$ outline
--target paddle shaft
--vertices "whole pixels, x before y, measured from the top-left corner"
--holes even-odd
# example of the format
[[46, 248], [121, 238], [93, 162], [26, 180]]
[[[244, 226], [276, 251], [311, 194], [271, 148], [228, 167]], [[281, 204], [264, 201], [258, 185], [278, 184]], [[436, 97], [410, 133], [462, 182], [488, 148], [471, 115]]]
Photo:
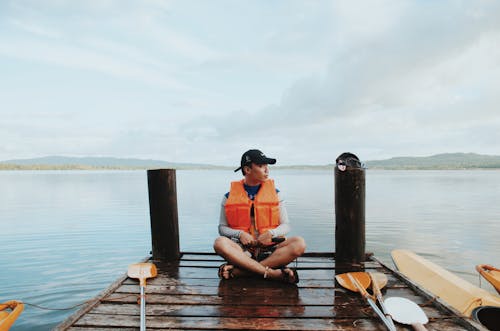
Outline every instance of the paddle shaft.
[[414, 330], [419, 331], [427, 331], [427, 329], [423, 324], [419, 323], [413, 323], [415, 324], [411, 324]]
[[376, 304], [371, 298], [367, 297], [365, 297], [365, 298], [371, 307], [376, 313], [390, 331], [396, 331], [396, 329], [394, 325], [390, 323], [382, 311], [380, 311], [380, 310]]
[[140, 331], [145, 331], [146, 329], [145, 310], [146, 299], [145, 298], [145, 288], [142, 284], [140, 287]]
[[382, 309], [383, 313], [390, 325], [394, 328], [395, 328], [395, 326], [390, 314], [388, 313], [384, 303], [383, 300], [381, 293], [380, 292], [376, 294], [377, 299]]
[[395, 326], [390, 314], [388, 312], [386, 308], [384, 303], [382, 294], [377, 282], [375, 278], [370, 274], [370, 276], [372, 280], [372, 285], [373, 291], [381, 307], [384, 314], [384, 315], [391, 326], [395, 329]]
[[156, 266], [152, 263], [137, 263], [129, 266], [127, 273], [129, 277], [139, 279], [140, 291], [140, 331], [146, 331], [146, 313], [145, 309], [146, 301], [145, 293], [146, 281], [147, 278], [153, 278], [157, 276], [157, 270]]
[[356, 279], [349, 274], [348, 275], [348, 276], [351, 281], [356, 287], [360, 293], [365, 299], [378, 316], [383, 322], [390, 331], [397, 331], [394, 325], [389, 322], [386, 317], [371, 298], [370, 297], [366, 291]]

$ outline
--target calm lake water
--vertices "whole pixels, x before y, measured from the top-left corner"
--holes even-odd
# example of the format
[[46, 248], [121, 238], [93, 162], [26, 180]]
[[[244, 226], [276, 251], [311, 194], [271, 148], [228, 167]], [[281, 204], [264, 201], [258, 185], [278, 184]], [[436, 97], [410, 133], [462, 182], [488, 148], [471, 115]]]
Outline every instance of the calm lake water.
[[[0, 302], [15, 299], [52, 308], [68, 307], [90, 299], [127, 271], [128, 265], [148, 256], [151, 249], [146, 171], [1, 171], [0, 177]], [[500, 171], [386, 171], [366, 170], [366, 249], [391, 265], [390, 251], [398, 247], [413, 250], [477, 285], [479, 281], [474, 269], [475, 264], [486, 263], [500, 266], [500, 221]], [[308, 171], [276, 170], [270, 169], [285, 201], [293, 229], [291, 235], [302, 235], [306, 240], [309, 251], [334, 251], [334, 171]], [[239, 179], [239, 175], [228, 171], [177, 171], [177, 184], [181, 251], [211, 251], [213, 241], [217, 235], [217, 225], [222, 195], [228, 191], [229, 181]], [[76, 310], [43, 310], [28, 306], [11, 330], [49, 330]], [[494, 292], [490, 285], [483, 281], [482, 287]]]

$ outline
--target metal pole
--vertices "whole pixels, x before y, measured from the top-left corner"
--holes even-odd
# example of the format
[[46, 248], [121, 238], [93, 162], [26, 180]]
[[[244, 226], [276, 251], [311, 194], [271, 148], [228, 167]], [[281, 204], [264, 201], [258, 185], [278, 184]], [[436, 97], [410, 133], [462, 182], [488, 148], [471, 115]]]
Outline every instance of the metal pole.
[[145, 293], [144, 286], [141, 285], [140, 288], [140, 299], [141, 297], [140, 306], [140, 331], [145, 331], [146, 329], [145, 301]]

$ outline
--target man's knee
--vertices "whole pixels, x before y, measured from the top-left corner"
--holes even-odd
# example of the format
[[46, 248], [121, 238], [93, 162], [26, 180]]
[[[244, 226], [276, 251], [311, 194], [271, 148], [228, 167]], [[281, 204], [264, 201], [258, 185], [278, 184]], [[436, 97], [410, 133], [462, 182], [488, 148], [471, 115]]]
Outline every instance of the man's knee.
[[226, 238], [224, 237], [218, 237], [214, 242], [213, 247], [216, 252], [224, 245], [224, 242]]
[[304, 239], [301, 237], [294, 237], [293, 239], [292, 246], [292, 251], [295, 256], [298, 257], [304, 254], [306, 248], [306, 244]]
[[233, 243], [229, 238], [221, 236], [215, 240], [213, 247], [214, 247], [214, 251], [217, 253], [223, 252], [228, 250], [230, 246]]

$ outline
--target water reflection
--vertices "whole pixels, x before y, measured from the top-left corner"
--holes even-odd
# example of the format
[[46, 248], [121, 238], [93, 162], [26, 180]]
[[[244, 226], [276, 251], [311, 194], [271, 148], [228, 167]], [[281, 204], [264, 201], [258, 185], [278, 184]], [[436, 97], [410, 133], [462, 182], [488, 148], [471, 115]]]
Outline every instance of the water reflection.
[[[218, 290], [218, 295], [221, 299], [221, 304], [218, 308], [220, 317], [253, 317], [257, 318], [278, 317], [299, 317], [303, 315], [305, 308], [301, 303], [298, 286], [288, 284], [282, 284], [281, 282], [252, 278], [239, 278], [241, 279], [220, 280]], [[281, 326], [279, 320], [268, 319], [266, 323], [277, 323], [276, 325], [266, 324], [264, 328], [270, 328], [274, 329]], [[231, 325], [226, 325], [227, 329], [231, 329]], [[259, 327], [261, 322], [259, 321]]]

